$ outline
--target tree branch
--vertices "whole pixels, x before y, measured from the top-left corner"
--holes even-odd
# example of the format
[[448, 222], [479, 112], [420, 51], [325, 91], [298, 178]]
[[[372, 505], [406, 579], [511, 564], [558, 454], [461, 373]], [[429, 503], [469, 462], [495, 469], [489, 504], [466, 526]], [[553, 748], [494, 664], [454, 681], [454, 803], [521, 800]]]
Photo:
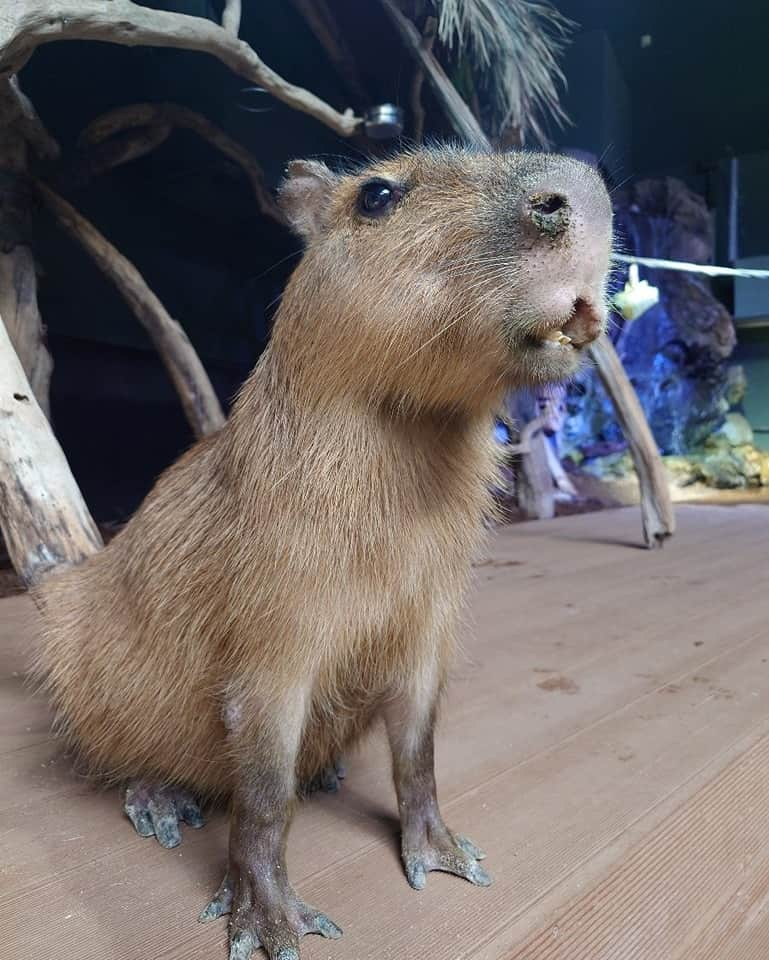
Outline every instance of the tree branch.
[[45, 416], [50, 418], [50, 384], [53, 362], [45, 341], [45, 330], [38, 306], [36, 269], [32, 252], [26, 244], [18, 244], [7, 252], [0, 251], [0, 316], [4, 316], [6, 330], [33, 390], [36, 399]]
[[89, 513], [63, 453], [43, 413], [38, 405], [0, 317], [0, 527], [13, 566], [28, 587], [37, 584], [48, 571], [62, 563], [75, 564], [101, 549], [101, 537]]
[[108, 277], [113, 281], [153, 341], [180, 397], [187, 418], [198, 437], [214, 432], [222, 426], [225, 418], [213, 388], [197, 354], [180, 324], [171, 317], [133, 264], [125, 257], [88, 221], [65, 200], [39, 181], [36, 187], [41, 198], [63, 228], [82, 245]]
[[10, 91], [17, 101], [18, 109], [18, 118], [16, 124], [24, 138], [41, 159], [56, 159], [60, 154], [60, 146], [47, 130], [40, 119], [32, 103], [21, 90], [17, 76], [12, 76], [9, 80]]
[[240, 27], [242, 11], [241, 10], [241, 0], [225, 0], [225, 5], [222, 16], [222, 26], [225, 31], [234, 37], [238, 37]]
[[630, 448], [639, 482], [644, 536], [649, 549], [658, 547], [675, 532], [675, 520], [666, 472], [655, 441], [637, 396], [611, 340], [605, 334], [591, 345], [590, 352], [603, 385], [613, 404], [617, 418]]
[[159, 125], [133, 128], [117, 134], [104, 142], [92, 145], [86, 150], [81, 150], [72, 163], [72, 168], [69, 172], [73, 182], [81, 184], [96, 176], [141, 157], [153, 151], [168, 139], [172, 131], [172, 127]]
[[[417, 65], [413, 79], [411, 93], [411, 101], [413, 121], [413, 138], [416, 143], [422, 143], [424, 134], [425, 112], [422, 100], [422, 91], [425, 75], [424, 67], [421, 63]], [[427, 53], [431, 53], [437, 33], [437, 18], [428, 16], [423, 29], [421, 44]]]
[[211, 54], [237, 73], [291, 107], [312, 116], [344, 137], [352, 135], [361, 121], [348, 110], [343, 115], [309, 91], [291, 84], [265, 64], [250, 46], [220, 26], [204, 18], [156, 10], [135, 4], [129, 0], [3, 0], [3, 8], [0, 12], [0, 75], [17, 73], [39, 45], [58, 40], [91, 40], [131, 46], [141, 45], [191, 50]]
[[379, 0], [396, 28], [407, 50], [422, 68], [446, 114], [458, 134], [470, 144], [491, 150], [491, 143], [479, 124], [473, 113], [449, 79], [434, 54], [423, 43], [422, 36], [412, 21], [403, 14], [394, 0]]
[[[277, 203], [265, 184], [262, 169], [248, 150], [200, 114], [185, 107], [169, 103], [138, 103], [113, 110], [97, 118], [82, 131], [79, 140], [80, 146], [101, 145], [108, 146], [110, 138], [128, 128], [143, 128], [151, 130], [167, 130], [173, 127], [191, 130], [240, 166], [248, 178], [255, 196], [260, 212], [285, 225], [285, 219]], [[123, 149], [116, 152], [113, 165], [117, 165], [131, 159], [136, 154], [135, 150]], [[145, 154], [151, 147], [151, 140], [145, 132], [144, 139], [132, 145]], [[158, 144], [166, 137], [156, 139]]]

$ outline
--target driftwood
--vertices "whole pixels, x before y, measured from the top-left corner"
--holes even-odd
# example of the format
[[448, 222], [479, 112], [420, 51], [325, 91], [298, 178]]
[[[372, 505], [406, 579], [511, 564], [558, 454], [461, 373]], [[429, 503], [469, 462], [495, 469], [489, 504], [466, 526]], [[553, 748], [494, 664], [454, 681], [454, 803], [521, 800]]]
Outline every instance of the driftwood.
[[11, 76], [8, 82], [8, 94], [15, 99], [17, 112], [16, 125], [19, 131], [38, 157], [42, 159], [56, 159], [60, 154], [60, 146], [43, 125], [32, 103], [21, 90], [17, 77]]
[[34, 203], [27, 184], [31, 149], [42, 159], [52, 159], [58, 155], [59, 145], [46, 131], [15, 78], [0, 80], [0, 316], [4, 317], [7, 330], [35, 396], [46, 416], [50, 415], [49, 388], [53, 363], [45, 343], [45, 332], [38, 309], [36, 268], [29, 241]]
[[67, 172], [67, 181], [77, 185], [82, 185], [94, 177], [137, 159], [153, 151], [166, 141], [172, 132], [172, 127], [156, 125], [131, 128], [120, 132], [106, 140], [97, 144], [90, 145], [85, 149], [80, 150], [71, 162], [71, 168]]
[[[543, 415], [526, 422], [521, 429], [518, 442], [508, 447], [510, 454], [520, 457], [515, 471], [516, 481], [516, 496], [520, 510], [527, 519], [551, 519], [555, 514], [555, 492], [548, 465], [546, 440], [542, 429], [548, 421], [548, 417]], [[509, 411], [515, 422], [523, 422], [518, 407], [517, 398], [509, 398]]]
[[490, 142], [469, 108], [447, 76], [441, 65], [427, 44], [423, 43], [422, 35], [411, 20], [404, 15], [394, 0], [379, 0], [393, 23], [407, 50], [422, 69], [436, 96], [457, 133], [471, 145], [492, 149]]
[[[107, 146], [117, 138], [119, 149], [100, 156], [99, 171], [123, 163], [147, 152], [164, 141], [173, 128], [186, 129], [195, 133], [240, 166], [248, 179], [261, 212], [284, 225], [285, 220], [278, 205], [265, 183], [262, 169], [249, 151], [201, 114], [182, 106], [170, 103], [137, 103], [112, 110], [91, 122], [80, 135], [79, 142], [80, 147], [92, 147]], [[115, 136], [130, 128], [139, 128], [139, 136], [134, 140], [123, 141]]]
[[50, 381], [53, 363], [45, 343], [45, 333], [38, 307], [36, 273], [34, 259], [29, 246], [19, 244], [7, 253], [0, 253], [0, 316], [7, 318], [6, 329], [39, 405], [46, 417], [50, 418]]
[[[417, 143], [421, 143], [424, 135], [425, 111], [422, 99], [422, 92], [425, 75], [424, 68], [420, 62], [416, 68], [412, 83], [410, 98], [412, 114], [412, 138]], [[422, 32], [421, 45], [427, 53], [431, 54], [437, 32], [438, 20], [434, 17], [427, 17]]]
[[231, 17], [226, 28], [203, 18], [153, 9], [124, 0], [3, 0], [0, 16], [0, 79], [19, 72], [39, 45], [59, 40], [91, 40], [131, 46], [141, 45], [192, 50], [212, 55], [238, 74], [294, 109], [312, 116], [342, 136], [348, 137], [355, 133], [361, 121], [350, 110], [340, 113], [309, 91], [291, 84], [265, 64], [250, 46], [233, 34], [235, 6], [230, 4]]
[[225, 0], [225, 4], [222, 16], [222, 26], [225, 31], [234, 37], [238, 37], [240, 29], [241, 17], [242, 13], [241, 6], [241, 0]]
[[101, 537], [89, 514], [65, 457], [51, 430], [47, 420], [36, 400], [0, 316], [0, 525], [7, 550], [17, 573], [28, 586], [34, 585], [51, 569], [61, 564], [77, 564], [102, 547]]
[[[51, 368], [36, 303], [36, 284], [32, 254], [25, 244], [25, 222], [33, 208], [25, 194], [29, 181], [28, 149], [47, 161], [59, 156], [59, 148], [20, 89], [16, 76], [39, 45], [58, 40], [85, 40], [192, 50], [211, 54], [241, 76], [289, 106], [319, 120], [343, 137], [353, 136], [362, 122], [349, 109], [342, 114], [310, 92], [291, 84], [266, 65], [248, 44], [238, 39], [242, 0], [225, 0], [222, 27], [203, 18], [170, 13], [124, 0], [3, 0], [0, 4], [0, 191], [5, 193], [0, 229], [2, 309], [8, 311], [15, 339], [43, 406], [47, 406], [47, 378]], [[60, 564], [77, 563], [103, 545], [62, 452], [50, 430], [4, 324], [0, 323], [0, 526], [13, 564], [26, 584], [35, 584], [45, 571]], [[224, 422], [223, 412], [200, 361], [181, 327], [168, 314], [134, 266], [64, 200], [40, 182], [36, 192], [66, 230], [80, 242], [117, 286], [150, 334], [179, 393], [188, 418], [198, 436], [214, 431]], [[275, 217], [273, 202], [263, 187], [261, 171], [243, 149], [206, 122], [177, 114], [173, 122], [154, 123], [124, 135], [120, 141], [101, 145], [98, 161], [107, 167], [154, 149], [176, 124], [190, 127], [241, 165], [249, 177], [262, 210]]]
[[555, 515], [555, 490], [548, 462], [546, 442], [543, 432], [539, 431], [531, 437], [526, 454], [521, 457], [518, 474], [517, 493], [518, 506], [526, 519], [552, 519]]
[[180, 397], [187, 419], [198, 437], [214, 432], [225, 422], [222, 408], [199, 358], [182, 327], [171, 317], [155, 294], [151, 291], [135, 266], [102, 236], [100, 232], [65, 200], [42, 183], [38, 183], [37, 191], [46, 206], [65, 230], [84, 247], [104, 272], [115, 284], [153, 341]]
[[636, 393], [628, 378], [617, 352], [608, 336], [604, 335], [591, 346], [591, 354], [604, 387], [614, 406], [615, 412], [631, 451], [641, 490], [641, 503], [644, 537], [649, 548], [661, 546], [665, 539], [673, 535], [675, 528], [674, 513], [665, 469]]

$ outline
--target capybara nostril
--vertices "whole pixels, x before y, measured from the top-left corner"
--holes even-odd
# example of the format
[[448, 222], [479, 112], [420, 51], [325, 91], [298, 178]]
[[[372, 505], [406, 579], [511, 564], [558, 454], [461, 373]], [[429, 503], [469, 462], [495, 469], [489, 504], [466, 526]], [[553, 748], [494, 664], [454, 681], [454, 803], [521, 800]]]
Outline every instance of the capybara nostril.
[[537, 193], [530, 196], [528, 200], [529, 214], [530, 218], [543, 235], [550, 237], [556, 237], [563, 233], [569, 225], [571, 217], [571, 208], [567, 199], [564, 195], [557, 193]]

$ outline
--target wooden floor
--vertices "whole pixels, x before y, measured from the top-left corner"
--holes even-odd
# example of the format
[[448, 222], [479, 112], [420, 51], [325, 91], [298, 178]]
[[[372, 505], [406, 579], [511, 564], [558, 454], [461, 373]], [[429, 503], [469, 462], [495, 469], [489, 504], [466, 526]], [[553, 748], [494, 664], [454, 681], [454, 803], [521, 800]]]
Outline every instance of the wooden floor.
[[[444, 715], [436, 757], [446, 821], [487, 849], [494, 886], [482, 890], [448, 875], [431, 874], [425, 892], [412, 892], [401, 875], [396, 846], [395, 808], [381, 732], [352, 759], [342, 793], [312, 800], [301, 807], [290, 838], [289, 869], [304, 898], [325, 910], [346, 930], [341, 942], [305, 938], [303, 960], [470, 960], [765, 960], [769, 954], [769, 513], [765, 506], [686, 507], [678, 509], [680, 535], [659, 554], [640, 550], [640, 516], [632, 509], [511, 527], [494, 537], [471, 604], [474, 620]], [[48, 733], [46, 711], [21, 685], [32, 614], [25, 597], [0, 600], [0, 959], [153, 960], [225, 960], [225, 921], [201, 927], [195, 918], [220, 879], [225, 857], [225, 826], [221, 815], [170, 852], [134, 835], [113, 793], [99, 794], [73, 776]]]

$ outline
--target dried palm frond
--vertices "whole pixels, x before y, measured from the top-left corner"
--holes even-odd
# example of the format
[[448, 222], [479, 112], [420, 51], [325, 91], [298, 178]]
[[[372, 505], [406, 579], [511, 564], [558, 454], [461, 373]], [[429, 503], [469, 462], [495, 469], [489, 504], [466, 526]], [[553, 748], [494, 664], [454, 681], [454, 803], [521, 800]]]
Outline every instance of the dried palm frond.
[[519, 129], [522, 142], [534, 141], [541, 145], [548, 143], [547, 128], [549, 122], [564, 126], [568, 119], [560, 104], [559, 89], [566, 82], [558, 60], [575, 25], [544, 0], [431, 0], [438, 13], [438, 36], [442, 45], [455, 59], [460, 67], [463, 61], [470, 61], [476, 89], [485, 108], [485, 125], [492, 136], [498, 136], [511, 127]]

